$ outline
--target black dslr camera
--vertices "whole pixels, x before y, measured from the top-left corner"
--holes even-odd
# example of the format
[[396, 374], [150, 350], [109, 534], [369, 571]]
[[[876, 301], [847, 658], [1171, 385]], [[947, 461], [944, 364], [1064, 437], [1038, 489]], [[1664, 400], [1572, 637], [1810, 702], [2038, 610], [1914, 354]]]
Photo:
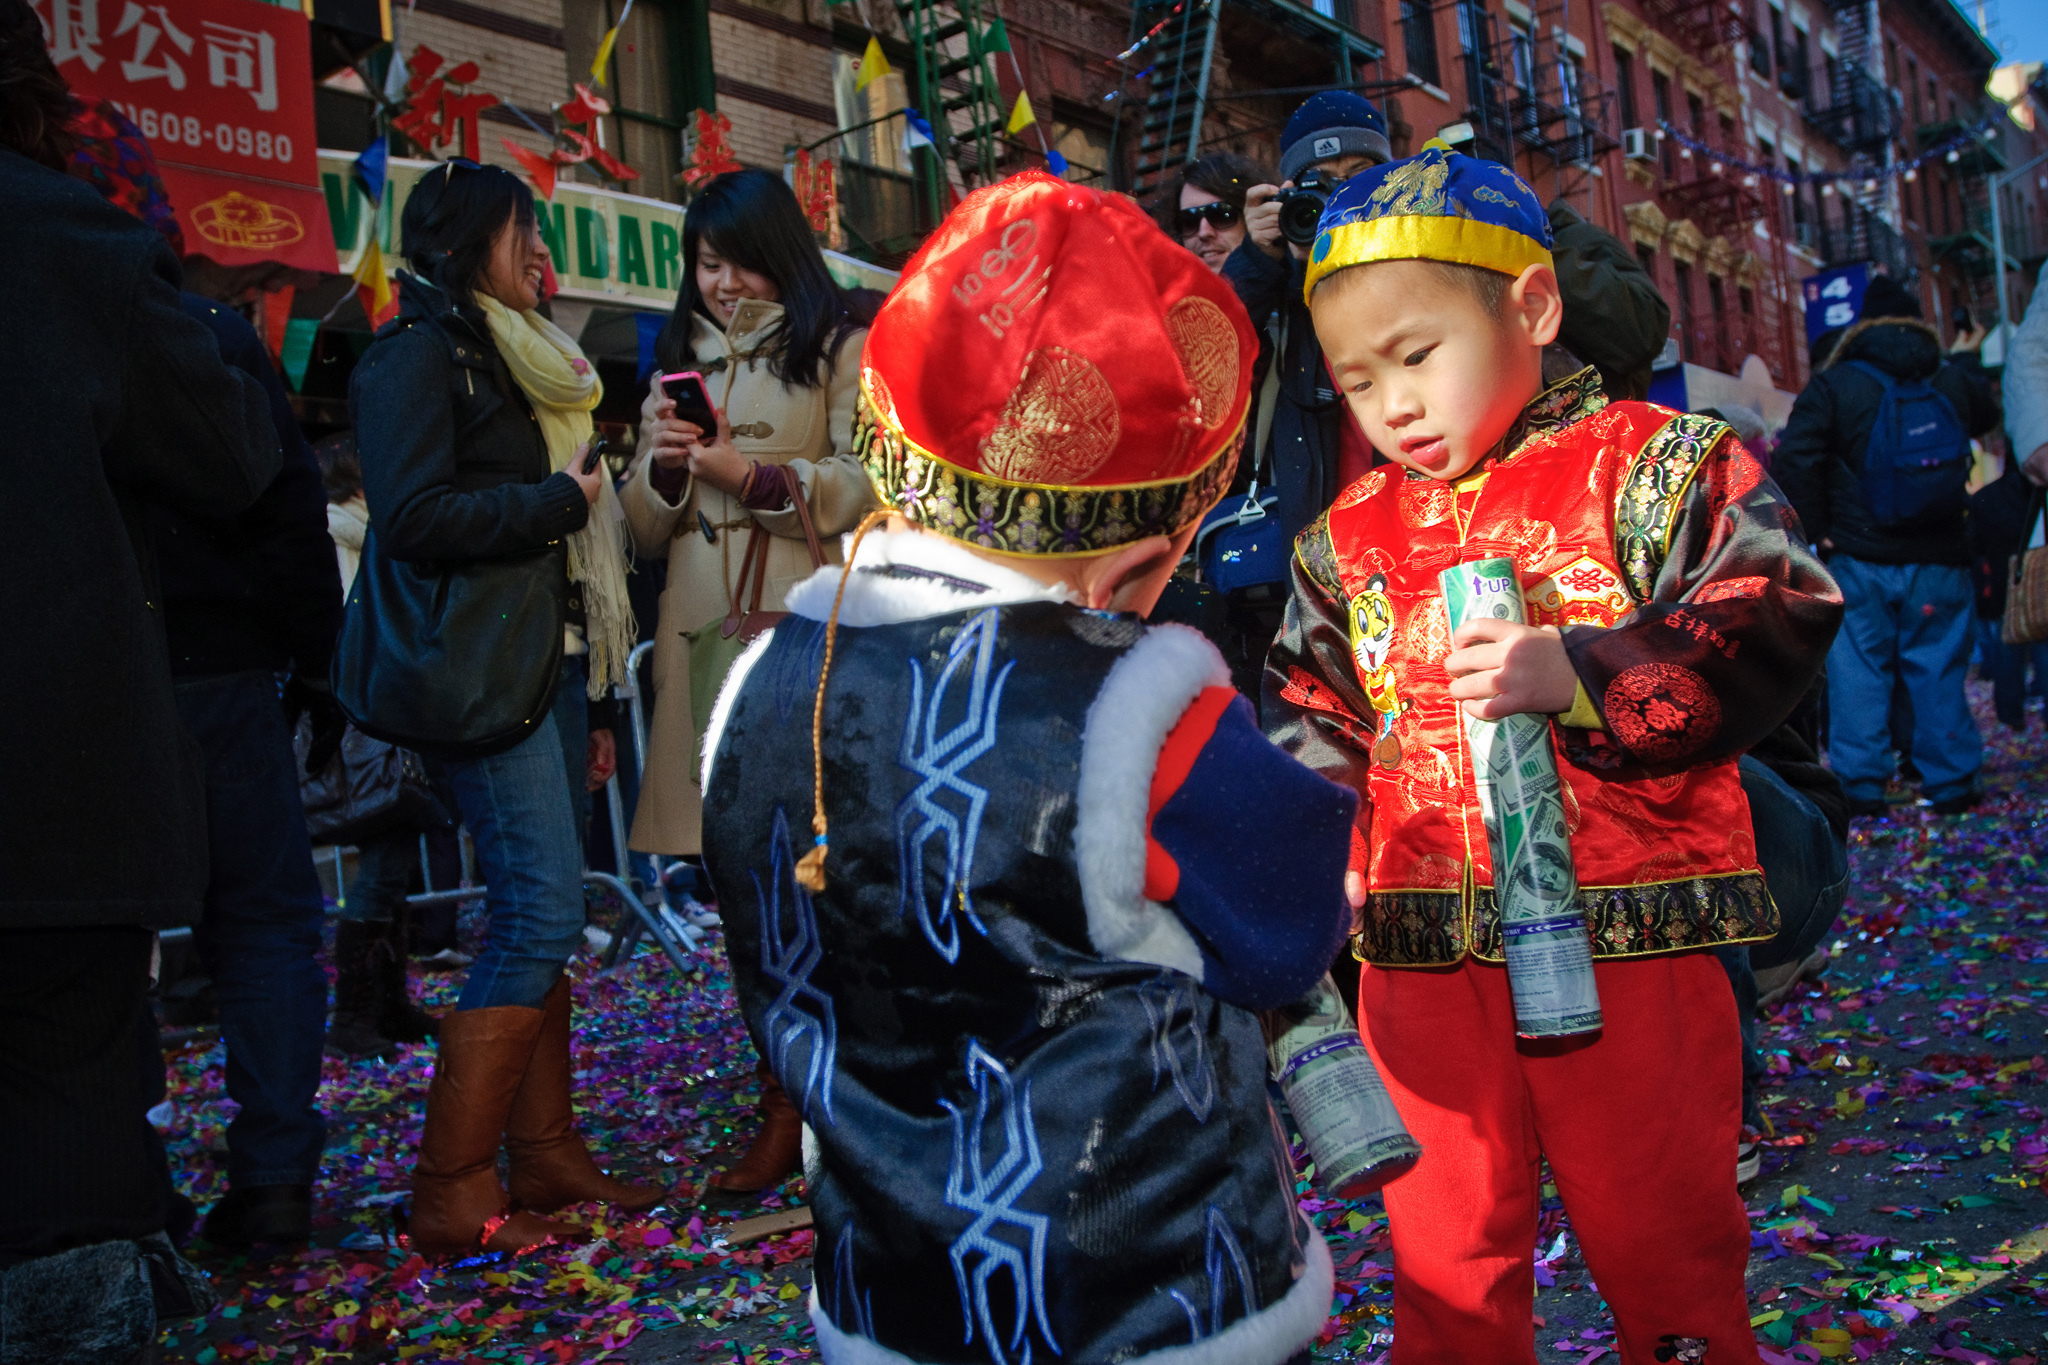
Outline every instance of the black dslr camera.
[[1315, 240], [1321, 215], [1328, 201], [1341, 184], [1340, 180], [1323, 169], [1312, 167], [1301, 173], [1293, 189], [1284, 189], [1278, 197], [1280, 208], [1280, 229], [1283, 237], [1291, 244], [1306, 247]]

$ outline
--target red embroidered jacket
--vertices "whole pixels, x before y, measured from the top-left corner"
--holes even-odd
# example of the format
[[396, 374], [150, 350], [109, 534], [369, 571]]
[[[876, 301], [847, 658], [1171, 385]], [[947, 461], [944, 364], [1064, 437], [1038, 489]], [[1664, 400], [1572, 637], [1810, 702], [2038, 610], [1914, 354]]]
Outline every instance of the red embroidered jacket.
[[1597, 957], [1618, 957], [1761, 939], [1775, 931], [1778, 917], [1756, 868], [1754, 835], [1734, 760], [1782, 721], [1816, 676], [1842, 613], [1839, 590], [1807, 548], [1788, 503], [1724, 424], [1639, 402], [1608, 403], [1590, 369], [1539, 394], [1496, 454], [1454, 485], [1383, 465], [1349, 487], [1297, 541], [1287, 622], [1268, 659], [1264, 719], [1269, 736], [1304, 762], [1361, 793], [1352, 864], [1366, 873], [1370, 895], [1354, 922], [1354, 948], [1368, 963], [1418, 965], [1503, 957], [1491, 865], [1461, 722], [1442, 664], [1451, 639], [1437, 574], [1460, 563], [1502, 555], [1518, 565], [1529, 623], [1560, 626], [1585, 697], [1552, 727], [1582, 902]]

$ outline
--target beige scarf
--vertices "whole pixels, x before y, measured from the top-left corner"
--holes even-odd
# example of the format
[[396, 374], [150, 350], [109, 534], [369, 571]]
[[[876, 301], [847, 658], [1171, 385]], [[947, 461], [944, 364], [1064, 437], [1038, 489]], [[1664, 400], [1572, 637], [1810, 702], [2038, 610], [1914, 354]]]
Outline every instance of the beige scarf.
[[[571, 337], [535, 311], [516, 312], [480, 290], [474, 297], [484, 311], [492, 337], [516, 381], [534, 406], [553, 470], [562, 471], [594, 431], [592, 415], [604, 392], [595, 372]], [[599, 497], [584, 528], [568, 537], [568, 578], [583, 587], [588, 654], [588, 695], [595, 700], [626, 677], [626, 661], [637, 639], [637, 628], [626, 588], [626, 544], [622, 529], [624, 514], [609, 476], [601, 480]]]

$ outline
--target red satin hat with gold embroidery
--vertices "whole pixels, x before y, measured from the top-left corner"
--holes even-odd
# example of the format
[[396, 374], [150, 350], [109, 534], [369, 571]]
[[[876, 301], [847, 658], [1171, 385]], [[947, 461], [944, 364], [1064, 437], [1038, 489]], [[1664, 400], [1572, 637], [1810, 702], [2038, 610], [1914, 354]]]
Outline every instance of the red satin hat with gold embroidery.
[[1193, 524], [1222, 496], [1234, 471], [1249, 402], [1257, 334], [1230, 286], [1169, 237], [1131, 200], [1030, 171], [976, 192], [960, 204], [913, 259], [869, 330], [854, 444], [884, 503], [929, 530], [987, 549], [1036, 556], [1091, 555]]

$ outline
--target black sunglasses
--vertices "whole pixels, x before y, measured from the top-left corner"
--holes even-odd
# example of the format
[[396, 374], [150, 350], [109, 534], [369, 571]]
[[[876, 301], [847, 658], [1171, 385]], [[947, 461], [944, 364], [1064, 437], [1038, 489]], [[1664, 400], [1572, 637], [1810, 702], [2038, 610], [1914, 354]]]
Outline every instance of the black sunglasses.
[[1236, 224], [1240, 218], [1240, 210], [1225, 202], [1217, 201], [1193, 207], [1183, 207], [1177, 210], [1177, 225], [1183, 237], [1195, 235], [1204, 221], [1220, 230]]

